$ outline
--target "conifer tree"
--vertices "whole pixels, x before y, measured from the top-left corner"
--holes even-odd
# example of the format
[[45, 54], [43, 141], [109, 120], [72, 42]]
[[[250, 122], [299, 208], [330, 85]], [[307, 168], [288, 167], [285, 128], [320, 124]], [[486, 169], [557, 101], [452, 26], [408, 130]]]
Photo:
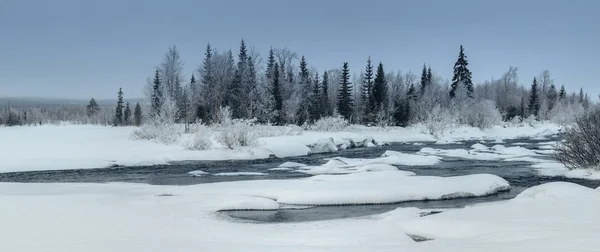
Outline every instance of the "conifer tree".
[[348, 64], [347, 62], [344, 62], [342, 69], [342, 74], [340, 80], [340, 85], [338, 93], [338, 113], [347, 120], [351, 119], [354, 104], [352, 96], [352, 91], [353, 89], [352, 84], [350, 81], [350, 76]]
[[141, 105], [138, 103], [137, 102], [134, 111], [134, 122], [136, 126], [140, 126], [142, 121], [142, 112]]
[[245, 118], [247, 109], [244, 106], [245, 101], [248, 101], [248, 94], [244, 91], [247, 84], [248, 73], [247, 72], [248, 62], [247, 64], [248, 58], [246, 46], [244, 41], [242, 38], [240, 46], [240, 51], [238, 55], [238, 60], [234, 78], [230, 92], [229, 100], [229, 104], [232, 110], [232, 116], [235, 118]]
[[[196, 109], [195, 113], [197, 119], [203, 120], [203, 122], [210, 123], [209, 121], [210, 115], [214, 115], [216, 119], [217, 112], [220, 107], [217, 87], [215, 85], [213, 75], [214, 68], [212, 58], [212, 49], [210, 44], [207, 44], [205, 52], [205, 56], [203, 62], [203, 67], [201, 73], [201, 82], [203, 86], [203, 95], [204, 104], [199, 103], [195, 105]], [[212, 111], [210, 110], [212, 107]]]
[[324, 108], [320, 107], [322, 106], [321, 95], [321, 89], [319, 77], [318, 72], [315, 72], [315, 77], [312, 84], [311, 101], [310, 100], [311, 105], [311, 109], [310, 112], [311, 116], [310, 120], [313, 122], [320, 119], [322, 112]]
[[429, 65], [427, 72], [427, 81], [428, 85], [432, 85], [433, 84], [433, 80], [432, 71], [431, 67]]
[[274, 103], [273, 106], [272, 111], [275, 117], [275, 125], [283, 125], [283, 99], [281, 93], [280, 74], [279, 67], [277, 62], [275, 62], [273, 68], [274, 66], [273, 72], [270, 90], [271, 95]]
[[274, 69], [278, 69], [274, 67], [275, 63], [275, 58], [273, 49], [272, 46], [269, 50], [269, 54], [267, 62], [266, 75], [268, 81], [272, 81], [271, 79], [274, 73], [273, 74]]
[[538, 92], [538, 88], [537, 79], [534, 77], [531, 87], [529, 100], [529, 104], [528, 108], [531, 114], [537, 117], [539, 112], [540, 106], [540, 104]]
[[456, 96], [456, 92], [460, 85], [465, 85], [467, 93], [467, 97], [473, 98], [473, 84], [471, 78], [472, 78], [472, 74], [468, 68], [468, 62], [467, 57], [464, 53], [464, 49], [462, 45], [460, 47], [460, 51], [458, 59], [454, 66], [454, 75], [452, 81], [450, 93], [450, 97], [453, 98]]
[[154, 78], [151, 99], [151, 107], [152, 111], [151, 115], [152, 117], [159, 116], [160, 114], [160, 109], [162, 105], [163, 99], [163, 90], [161, 84], [160, 78], [159, 69], [156, 69]]
[[421, 78], [420, 87], [421, 95], [424, 93], [429, 83], [427, 68], [425, 64], [423, 66]]
[[247, 83], [245, 91], [248, 96], [248, 98], [245, 102], [247, 112], [246, 115], [248, 118], [252, 118], [256, 116], [256, 111], [259, 103], [261, 99], [259, 96], [258, 89], [257, 72], [255, 67], [253, 58], [250, 56], [248, 56], [247, 65], [248, 63], [247, 70]]
[[582, 88], [580, 88], [580, 90], [578, 100], [580, 104], [584, 104], [585, 98], [585, 96]]
[[121, 88], [120, 87], [118, 93], [118, 97], [115, 115], [115, 123], [114, 121], [115, 126], [122, 125], [123, 123], [123, 93]]
[[87, 116], [89, 117], [93, 117], [93, 116], [97, 115], [100, 110], [100, 108], [98, 104], [94, 98], [91, 98], [90, 102], [89, 103], [86, 107]]
[[130, 107], [129, 102], [126, 102], [125, 108], [123, 116], [123, 124], [127, 125], [131, 124], [130, 123], [131, 112], [132, 112]]
[[364, 109], [364, 118], [365, 122], [372, 121], [373, 117], [373, 113], [375, 105], [372, 95], [373, 89], [373, 67], [372, 62], [369, 56], [367, 63], [364, 74], [360, 92], [361, 98], [361, 104]]
[[189, 113], [190, 104], [189, 99], [189, 93], [188, 88], [184, 88], [182, 92], [181, 99], [180, 97], [181, 102], [181, 106], [179, 110], [179, 119], [180, 123], [182, 121], [187, 124], [188, 123]]
[[521, 123], [525, 118], [526, 116], [525, 99], [526, 98], [522, 97], [521, 100], [519, 112], [520, 119]]
[[566, 91], [564, 85], [561, 85], [561, 88], [559, 94], [559, 100], [561, 100], [561, 101], [566, 98], [566, 94], [567, 96]]
[[198, 89], [196, 85], [196, 80], [194, 74], [192, 74], [190, 81], [190, 91], [191, 95], [190, 104], [196, 104], [197, 100], [197, 95]]
[[382, 111], [386, 111], [387, 110], [388, 90], [387, 82], [385, 78], [385, 73], [383, 68], [383, 64], [380, 62], [377, 68], [377, 73], [376, 71], [372, 94], [374, 102], [374, 106], [375, 110], [373, 112], [376, 114]]
[[300, 97], [300, 102], [299, 107], [297, 113], [297, 122], [300, 126], [307, 121], [310, 117], [310, 110], [311, 102], [310, 98], [311, 90], [312, 89], [306, 60], [304, 56], [302, 56], [300, 62], [300, 70], [299, 74], [300, 88], [301, 89], [299, 93]]
[[325, 71], [323, 75], [322, 90], [321, 98], [322, 102], [323, 114], [326, 118], [327, 117], [332, 115], [330, 99], [329, 98], [329, 79], [327, 71]]

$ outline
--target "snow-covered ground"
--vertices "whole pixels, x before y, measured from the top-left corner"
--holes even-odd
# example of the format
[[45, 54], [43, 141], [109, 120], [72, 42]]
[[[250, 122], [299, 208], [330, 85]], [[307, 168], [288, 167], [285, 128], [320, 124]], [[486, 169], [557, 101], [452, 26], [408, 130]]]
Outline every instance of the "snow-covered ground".
[[[431, 141], [441, 140], [425, 133], [423, 129], [418, 127], [406, 128], [393, 127], [384, 129], [358, 126], [351, 126], [351, 132], [324, 132], [304, 131], [301, 135], [289, 136], [267, 137], [260, 141], [263, 145], [256, 147], [248, 147], [235, 150], [224, 149], [202, 150], [188, 150], [180, 144], [167, 145], [146, 140], [137, 140], [130, 138], [134, 127], [110, 127], [86, 125], [65, 125], [59, 126], [46, 125], [34, 127], [0, 127], [0, 172], [67, 169], [100, 168], [118, 165], [132, 166], [139, 165], [164, 164], [170, 161], [191, 160], [218, 160], [267, 158], [271, 156], [284, 157], [308, 155], [312, 149], [308, 147], [321, 142], [332, 140], [334, 145], [341, 147], [347, 146], [350, 140], [358, 143], [372, 138], [378, 143], [387, 142]], [[535, 126], [515, 127], [496, 127], [482, 131], [476, 128], [462, 127], [442, 137], [443, 141], [450, 142], [471, 139], [480, 139], [493, 140], [526, 137], [542, 137], [557, 133], [561, 128], [553, 124], [540, 124]]]
[[[569, 183], [552, 183], [528, 189], [512, 200], [472, 206], [462, 209], [448, 210], [443, 213], [421, 217], [422, 210], [414, 208], [401, 208], [379, 215], [356, 218], [286, 224], [257, 224], [233, 220], [216, 212], [225, 209], [256, 209], [271, 210], [280, 208], [280, 199], [295, 195], [296, 201], [313, 202], [324, 198], [315, 199], [316, 193], [289, 194], [302, 186], [304, 190], [314, 186], [326, 194], [337, 192], [336, 200], [353, 201], [355, 194], [375, 199], [389, 184], [380, 184], [381, 178], [367, 178], [384, 172], [367, 172], [359, 175], [317, 176], [321, 179], [301, 179], [290, 185], [278, 181], [255, 183], [250, 181], [220, 183], [189, 186], [155, 186], [140, 184], [34, 184], [0, 183], [0, 238], [0, 251], [96, 252], [177, 251], [362, 251], [516, 251], [596, 251], [599, 246], [600, 219], [597, 211], [600, 207], [600, 192]], [[404, 190], [394, 191], [399, 195], [410, 194], [424, 196], [433, 192], [424, 189], [433, 188], [444, 192], [472, 190], [487, 190], [497, 184], [502, 184], [502, 180], [493, 176], [476, 175], [456, 178], [454, 182], [425, 177], [421, 180], [405, 176], [406, 182], [412, 181], [414, 187], [404, 185]], [[414, 242], [408, 235], [431, 239], [425, 242]], [[362, 183], [354, 183], [361, 180], [371, 182], [368, 188]], [[439, 181], [426, 182], [431, 179]]]

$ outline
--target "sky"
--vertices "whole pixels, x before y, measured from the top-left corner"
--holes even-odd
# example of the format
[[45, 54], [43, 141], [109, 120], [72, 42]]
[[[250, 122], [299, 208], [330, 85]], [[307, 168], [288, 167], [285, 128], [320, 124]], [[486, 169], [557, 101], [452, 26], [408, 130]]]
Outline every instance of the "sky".
[[595, 98], [600, 92], [600, 84], [598, 80], [600, 51], [600, 1], [514, 0], [490, 1], [468, 0], [370, 1], [304, 0], [300, 1], [268, 0], [222, 0], [206, 1], [184, 0], [114, 0], [92, 1], [70, 0], [0, 0], [0, 97], [37, 97], [83, 99], [91, 98], [107, 99], [116, 97], [117, 89], [122, 87], [127, 98], [140, 98], [146, 81], [160, 63], [169, 46], [176, 45], [185, 64], [185, 73], [188, 78], [201, 64], [205, 47], [209, 42], [219, 51], [231, 49], [236, 53], [241, 39], [266, 57], [269, 47], [285, 47], [306, 57], [309, 65], [321, 71], [340, 67], [348, 61], [352, 72], [359, 73], [365, 66], [367, 57], [384, 64], [385, 70], [420, 73], [423, 64], [429, 64], [437, 75], [452, 79], [452, 67], [463, 44], [476, 83], [500, 77], [511, 66], [519, 67], [519, 84], [527, 85], [544, 69], [550, 70], [557, 85], [565, 85], [568, 91], [577, 91], [581, 88]]

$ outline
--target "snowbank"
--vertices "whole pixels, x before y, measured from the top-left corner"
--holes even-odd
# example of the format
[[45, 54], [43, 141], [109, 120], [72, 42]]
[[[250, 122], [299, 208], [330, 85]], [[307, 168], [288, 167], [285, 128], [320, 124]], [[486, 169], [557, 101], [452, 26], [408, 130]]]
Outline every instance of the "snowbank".
[[257, 172], [221, 172], [223, 173], [217, 173], [213, 175], [215, 176], [266, 176], [269, 174]]
[[[314, 145], [321, 139], [332, 139], [336, 148], [368, 146], [381, 145], [385, 142], [437, 141], [433, 136], [422, 133], [418, 127], [404, 128], [396, 127], [382, 128], [357, 126], [347, 127], [353, 132], [322, 132], [306, 131], [299, 135], [289, 135], [259, 138], [261, 146], [249, 147], [241, 147], [235, 150], [224, 149], [198, 150], [187, 150], [185, 141], [189, 142], [190, 135], [183, 135], [178, 143], [168, 145], [151, 141], [131, 139], [131, 133], [137, 128], [131, 127], [111, 127], [88, 125], [46, 125], [33, 127], [0, 127], [0, 172], [71, 169], [99, 168], [117, 166], [130, 166], [164, 164], [172, 161], [203, 160], [259, 159], [273, 157], [286, 157], [307, 155], [312, 151], [308, 146]], [[446, 140], [454, 141], [468, 139], [490, 139], [530, 137], [556, 133], [560, 127], [547, 124], [541, 124], [534, 127], [504, 128], [498, 127], [484, 131], [473, 128], [461, 128], [454, 133], [445, 136]], [[329, 150], [334, 151], [331, 144]]]
[[192, 176], [196, 177], [201, 176], [207, 175], [208, 173], [204, 171], [200, 170], [196, 170], [188, 172], [189, 175]]

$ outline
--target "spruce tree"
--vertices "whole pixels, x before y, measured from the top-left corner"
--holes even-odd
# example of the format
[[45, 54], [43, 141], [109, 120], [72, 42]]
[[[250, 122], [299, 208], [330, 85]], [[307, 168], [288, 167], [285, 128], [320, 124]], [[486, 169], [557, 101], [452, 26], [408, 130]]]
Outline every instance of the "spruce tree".
[[274, 73], [273, 74], [274, 69], [278, 69], [274, 67], [275, 65], [275, 60], [273, 48], [271, 47], [269, 50], [269, 54], [267, 62], [266, 75], [268, 81], [271, 81], [271, 79]]
[[[200, 119], [206, 123], [210, 123], [210, 115], [213, 115], [216, 119], [216, 114], [219, 108], [218, 99], [217, 95], [219, 91], [217, 90], [215, 84], [213, 80], [213, 72], [212, 49], [210, 44], [207, 44], [205, 52], [205, 56], [203, 62], [203, 67], [201, 73], [201, 82], [203, 86], [203, 90], [204, 104], [199, 103], [195, 105], [196, 109], [195, 113], [196, 115], [196, 119]], [[209, 111], [211, 107], [214, 111]]]
[[115, 115], [115, 123], [114, 121], [115, 126], [122, 125], [123, 123], [123, 95], [122, 88], [119, 88], [118, 94], [118, 98], [117, 103]]
[[190, 85], [190, 90], [191, 94], [190, 104], [196, 104], [197, 102], [198, 89], [196, 85], [196, 79], [194, 75], [195, 74], [192, 74], [189, 85]]
[[138, 103], [137, 102], [134, 111], [134, 122], [136, 126], [140, 126], [142, 121], [142, 112], [141, 105]]
[[248, 95], [248, 99], [245, 103], [247, 107], [247, 113], [246, 114], [248, 118], [254, 118], [256, 115], [257, 108], [260, 101], [262, 97], [259, 97], [258, 88], [257, 72], [255, 67], [255, 63], [252, 57], [249, 55], [247, 62], [248, 66], [247, 67], [247, 83], [245, 91]]
[[338, 93], [338, 113], [347, 120], [350, 120], [351, 118], [354, 105], [352, 96], [352, 92], [353, 88], [350, 79], [349, 67], [347, 62], [344, 62], [342, 69], [342, 74], [340, 80], [340, 85]]
[[420, 87], [421, 95], [424, 93], [429, 83], [428, 76], [427, 68], [425, 64], [423, 66], [421, 78]]
[[279, 63], [275, 62], [273, 72], [271, 84], [270, 91], [272, 97], [273, 103], [272, 111], [275, 117], [275, 125], [283, 125], [283, 99], [281, 93], [280, 73], [278, 64]]
[[152, 117], [159, 116], [160, 114], [160, 109], [162, 105], [163, 99], [163, 95], [161, 83], [160, 78], [159, 69], [156, 69], [154, 78], [151, 99], [151, 115]]
[[385, 78], [385, 73], [383, 68], [383, 64], [380, 62], [377, 68], [377, 73], [376, 71], [375, 78], [372, 93], [374, 104], [375, 110], [372, 112], [376, 114], [382, 111], [387, 111], [388, 89], [387, 82]]
[[559, 100], [561, 100], [561, 101], [566, 98], [566, 94], [567, 96], [566, 91], [564, 85], [561, 85], [561, 88], [559, 94]]
[[433, 83], [433, 80], [432, 71], [431, 67], [428, 67], [427, 76], [427, 82], [430, 87]]
[[373, 113], [375, 105], [372, 94], [373, 90], [373, 68], [371, 59], [369, 56], [365, 70], [361, 87], [361, 104], [364, 109], [364, 117], [365, 123], [372, 121], [374, 117]]
[[465, 85], [467, 93], [467, 97], [473, 98], [473, 84], [471, 78], [472, 78], [472, 74], [468, 68], [468, 62], [467, 57], [464, 53], [464, 49], [462, 45], [460, 47], [460, 51], [458, 59], [454, 66], [454, 75], [452, 81], [450, 93], [450, 97], [453, 98], [456, 96], [456, 92], [460, 85]]
[[556, 104], [557, 96], [557, 92], [556, 88], [554, 84], [551, 84], [549, 90], [547, 94], [548, 106], [548, 111], [550, 111], [553, 109]]
[[585, 98], [584, 93], [582, 88], [580, 88], [580, 90], [578, 100], [580, 104], [584, 104]]
[[323, 75], [322, 89], [321, 100], [322, 100], [323, 116], [328, 117], [332, 115], [330, 99], [329, 98], [329, 89], [328, 91], [329, 85], [329, 80], [327, 71], [325, 71]]
[[311, 89], [312, 89], [306, 60], [304, 56], [302, 56], [300, 62], [300, 71], [299, 73], [300, 89], [299, 96], [300, 102], [298, 110], [296, 114], [297, 118], [297, 122], [300, 126], [307, 121], [310, 117], [311, 95]]
[[240, 46], [240, 51], [238, 55], [238, 60], [234, 78], [230, 91], [229, 104], [232, 110], [232, 114], [233, 118], [245, 118], [247, 109], [244, 106], [245, 100], [246, 102], [248, 98], [248, 94], [244, 91], [247, 84], [247, 79], [248, 75], [247, 70], [248, 62], [247, 64], [248, 58], [246, 46], [244, 41], [242, 38]]
[[318, 72], [315, 72], [315, 78], [314, 78], [312, 86], [311, 99], [310, 104], [311, 102], [311, 111], [310, 109], [311, 118], [310, 118], [312, 122], [319, 120], [321, 116], [323, 108], [320, 106], [322, 106], [321, 97], [321, 89], [319, 77]]
[[538, 92], [538, 88], [537, 79], [534, 77], [531, 87], [529, 100], [529, 104], [528, 108], [531, 114], [537, 117], [538, 117], [539, 110], [540, 108], [540, 104]]
[[410, 104], [408, 100], [399, 100], [395, 102], [395, 107], [394, 114], [393, 116], [397, 126], [405, 127], [408, 126], [409, 121], [410, 117]]
[[98, 104], [94, 98], [91, 98], [91, 99], [89, 103], [86, 107], [87, 116], [89, 117], [93, 117], [94, 116], [98, 113], [100, 109]]
[[125, 108], [123, 116], [123, 124], [128, 125], [130, 124], [130, 120], [131, 114], [132, 112], [130, 107], [129, 102], [126, 102]]

